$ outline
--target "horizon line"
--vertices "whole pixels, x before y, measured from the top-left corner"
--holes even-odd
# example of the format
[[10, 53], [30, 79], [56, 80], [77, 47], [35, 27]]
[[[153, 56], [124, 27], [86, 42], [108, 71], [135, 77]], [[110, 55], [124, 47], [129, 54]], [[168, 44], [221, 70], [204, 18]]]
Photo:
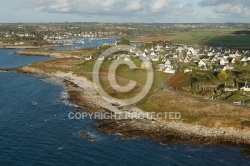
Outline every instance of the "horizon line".
[[238, 22], [219, 22], [221, 23], [217, 22], [210, 23], [200, 22], [188, 22], [190, 23], [185, 22], [181, 23], [180, 21], [180, 23], [168, 22], [165, 23], [161, 22], [93, 22], [95, 21], [91, 22], [82, 22], [78, 21], [72, 22], [64, 21], [66, 22], [8, 22], [10, 23], [6, 22], [2, 22], [2, 23], [0, 21], [0, 24], [52, 24], [52, 23], [57, 24], [64, 24], [81, 23], [86, 23], [84, 24], [88, 23], [103, 24], [250, 24], [250, 23]]

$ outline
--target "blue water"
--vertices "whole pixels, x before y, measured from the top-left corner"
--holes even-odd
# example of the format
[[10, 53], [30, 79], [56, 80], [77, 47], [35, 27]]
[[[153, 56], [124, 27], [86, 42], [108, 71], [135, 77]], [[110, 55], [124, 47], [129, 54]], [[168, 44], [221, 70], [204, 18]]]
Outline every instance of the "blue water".
[[14, 54], [20, 50], [18, 49], [0, 49], [0, 68], [10, 68], [22, 66], [28, 64], [35, 62], [47, 60], [52, 58], [49, 57], [39, 56], [25, 56]]
[[[68, 113], [77, 108], [66, 100], [66, 94], [62, 85], [58, 84], [52, 84], [49, 80], [27, 75], [23, 75], [12, 72], [0, 72], [0, 165], [66, 165], [108, 165], [186, 165], [220, 165], [224, 166], [243, 165], [250, 165], [250, 159], [241, 153], [240, 148], [224, 147], [210, 147], [179, 145], [163, 145], [152, 140], [145, 140], [137, 139], [126, 141], [121, 140], [119, 134], [115, 135], [110, 135], [96, 131], [93, 126], [94, 121], [89, 119], [81, 120], [72, 120], [68, 119]], [[9, 54], [9, 50], [0, 50], [0, 58], [7, 63], [0, 64], [0, 69], [3, 65], [14, 67], [19, 65], [36, 61], [41, 61], [40, 57], [33, 57], [33, 59], [21, 59], [27, 57], [18, 57], [13, 61], [13, 55]], [[95, 138], [94, 141], [90, 140], [81, 136], [80, 132], [87, 132]]]
[[118, 38], [114, 38], [100, 39], [94, 39], [92, 40], [88, 38], [84, 38], [84, 40], [83, 38], [84, 44], [77, 43], [73, 45], [65, 46], [61, 46], [51, 47], [52, 49], [59, 50], [67, 50], [80, 49], [92, 47], [100, 47], [104, 45], [102, 44], [110, 44], [110, 45], [114, 44], [117, 39]]

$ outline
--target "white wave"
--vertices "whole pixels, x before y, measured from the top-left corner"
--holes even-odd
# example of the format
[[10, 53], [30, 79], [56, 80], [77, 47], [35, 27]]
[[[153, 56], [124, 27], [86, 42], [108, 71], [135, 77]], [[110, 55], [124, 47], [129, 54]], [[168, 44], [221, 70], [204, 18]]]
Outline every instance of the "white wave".
[[115, 133], [114, 135], [122, 136], [124, 135], [120, 133]]
[[41, 78], [42, 81], [50, 84], [54, 84], [62, 86], [64, 85], [62, 81], [59, 79], [55, 77], [51, 76], [52, 77], [45, 77]]
[[38, 104], [38, 102], [31, 102], [32, 107], [33, 106], [37, 106]]
[[64, 91], [64, 92], [59, 93], [61, 94], [60, 97], [60, 101], [64, 104], [71, 107], [79, 107], [77, 105], [72, 103], [69, 101], [68, 100], [69, 94], [68, 93]]
[[[86, 132], [86, 134], [90, 137], [84, 137], [89, 141], [94, 142], [99, 141], [103, 139], [101, 136], [96, 133], [92, 132]], [[80, 135], [82, 136], [81, 133]]]

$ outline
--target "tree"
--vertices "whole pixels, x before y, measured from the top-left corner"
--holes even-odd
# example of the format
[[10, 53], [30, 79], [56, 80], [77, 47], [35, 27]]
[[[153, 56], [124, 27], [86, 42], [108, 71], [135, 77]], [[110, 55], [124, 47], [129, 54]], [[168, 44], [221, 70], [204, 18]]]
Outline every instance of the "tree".
[[116, 44], [121, 45], [130, 45], [130, 40], [124, 38], [120, 38], [122, 39]]
[[250, 81], [250, 72], [246, 70], [240, 72], [242, 73], [240, 74], [239, 77], [242, 81]]
[[226, 72], [224, 71], [220, 71], [217, 76], [218, 79], [223, 80], [221, 79], [225, 80], [229, 77], [228, 76]]
[[241, 63], [240, 59], [236, 59], [235, 63], [237, 64], [241, 64]]

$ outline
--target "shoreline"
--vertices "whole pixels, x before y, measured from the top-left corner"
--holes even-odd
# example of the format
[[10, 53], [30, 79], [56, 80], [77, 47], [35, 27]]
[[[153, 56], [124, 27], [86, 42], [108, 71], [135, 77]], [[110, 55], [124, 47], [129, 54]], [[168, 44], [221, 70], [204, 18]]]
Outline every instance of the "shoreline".
[[46, 44], [44, 45], [39, 46], [27, 45], [0, 45], [0, 49], [37, 49], [45, 47], [55, 47], [66, 46], [68, 45], [58, 44]]
[[[189, 124], [173, 120], [169, 121], [157, 119], [156, 120], [146, 119], [136, 120], [130, 119], [132, 120], [97, 120], [95, 126], [97, 130], [111, 134], [116, 133], [120, 133], [123, 135], [123, 139], [141, 138], [146, 139], [154, 139], [159, 142], [166, 144], [179, 143], [188, 143], [202, 145], [230, 145], [243, 147], [250, 150], [250, 130], [230, 128], [210, 128], [199, 125]], [[113, 101], [108, 102], [98, 95], [92, 82], [83, 77], [80, 77], [71, 73], [55, 72], [57, 73], [46, 73], [41, 70], [26, 66], [18, 69], [18, 73], [27, 74], [38, 75], [57, 78], [64, 82], [65, 87], [69, 94], [69, 101], [75, 104], [89, 112], [107, 112], [111, 114], [131, 112], [135, 112], [146, 113], [135, 107], [125, 107], [120, 103]]]
[[39, 52], [31, 52], [33, 51], [25, 52], [19, 51], [17, 52], [16, 53], [16, 54], [24, 56], [46, 56], [50, 57], [63, 58], [67, 58], [71, 57], [76, 58], [80, 58], [77, 56], [73, 56], [69, 54], [64, 54], [66, 53], [62, 54], [63, 53], [59, 54], [61, 53], [57, 53], [41, 52], [37, 53]]

